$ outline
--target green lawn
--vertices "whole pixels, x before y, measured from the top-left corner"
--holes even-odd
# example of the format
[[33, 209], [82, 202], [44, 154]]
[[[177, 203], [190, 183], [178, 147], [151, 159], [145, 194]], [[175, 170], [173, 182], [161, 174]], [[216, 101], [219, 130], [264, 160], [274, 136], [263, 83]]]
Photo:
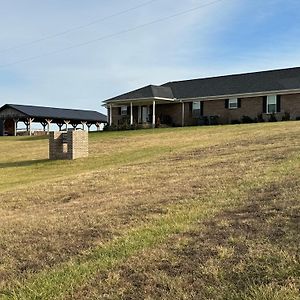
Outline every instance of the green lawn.
[[45, 138], [8, 137], [0, 138], [0, 299], [248, 299], [299, 299], [300, 277], [299, 241], [300, 233], [300, 121], [258, 124], [95, 133], [90, 134], [90, 158], [73, 161], [47, 161], [48, 142]]

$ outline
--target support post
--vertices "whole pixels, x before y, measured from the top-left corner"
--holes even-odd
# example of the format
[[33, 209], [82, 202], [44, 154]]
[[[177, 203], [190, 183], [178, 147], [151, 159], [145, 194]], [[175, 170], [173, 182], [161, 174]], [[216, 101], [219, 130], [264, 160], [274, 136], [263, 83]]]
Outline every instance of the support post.
[[13, 119], [14, 121], [14, 136], [17, 136], [17, 128], [19, 119]]
[[59, 126], [59, 131], [63, 130], [62, 129], [63, 123], [57, 123], [58, 128]]
[[130, 124], [132, 127], [133, 123], [133, 105], [131, 101], [130, 103]]
[[90, 129], [93, 124], [92, 123], [88, 123], [86, 124], [88, 128], [88, 132], [90, 132]]
[[50, 129], [50, 125], [53, 120], [51, 119], [46, 119], [47, 125], [47, 131], [49, 135]]
[[82, 126], [82, 130], [85, 130], [85, 125], [87, 125], [87, 122], [85, 121], [81, 121]]
[[29, 128], [29, 134], [31, 137], [32, 133], [32, 123], [34, 120], [34, 118], [28, 118]]
[[47, 122], [40, 122], [43, 128], [44, 133], [46, 130]]
[[186, 103], [182, 102], [182, 127], [184, 127], [185, 123], [185, 104]]
[[153, 102], [153, 108], [152, 112], [153, 110], [152, 121], [152, 127], [155, 128], [156, 118], [156, 111], [155, 113], [156, 106], [155, 99]]
[[66, 131], [68, 131], [68, 125], [70, 122], [70, 120], [64, 120], [64, 122], [66, 125]]

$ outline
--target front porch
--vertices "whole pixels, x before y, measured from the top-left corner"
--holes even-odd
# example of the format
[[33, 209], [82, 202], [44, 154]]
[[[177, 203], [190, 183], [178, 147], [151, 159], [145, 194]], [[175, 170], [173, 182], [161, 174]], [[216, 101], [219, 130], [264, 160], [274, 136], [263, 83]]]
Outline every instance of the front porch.
[[125, 124], [139, 128], [159, 127], [172, 126], [184, 126], [184, 104], [178, 102], [167, 100], [156, 100], [150, 100], [125, 102], [113, 103], [107, 105], [108, 111], [108, 122], [110, 126], [121, 126]]

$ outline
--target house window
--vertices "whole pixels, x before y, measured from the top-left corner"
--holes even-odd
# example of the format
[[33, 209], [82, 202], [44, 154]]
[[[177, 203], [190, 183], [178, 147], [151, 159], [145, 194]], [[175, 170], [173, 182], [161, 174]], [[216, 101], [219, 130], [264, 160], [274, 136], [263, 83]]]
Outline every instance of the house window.
[[229, 109], [237, 109], [238, 107], [238, 99], [236, 98], [233, 98], [229, 99], [229, 107], [228, 105]]
[[268, 96], [267, 97], [267, 113], [271, 114], [272, 113], [276, 113], [277, 111], [277, 96], [275, 95], [270, 95]]
[[121, 106], [121, 114], [122, 116], [126, 116], [127, 114], [127, 106]]
[[201, 102], [199, 101], [193, 101], [192, 108], [192, 115], [194, 118], [202, 116], [201, 115]]

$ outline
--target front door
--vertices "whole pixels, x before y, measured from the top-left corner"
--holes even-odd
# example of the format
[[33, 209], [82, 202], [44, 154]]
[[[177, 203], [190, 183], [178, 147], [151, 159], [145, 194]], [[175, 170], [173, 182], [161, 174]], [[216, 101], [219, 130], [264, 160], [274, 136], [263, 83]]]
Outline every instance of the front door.
[[148, 121], [148, 114], [149, 116], [148, 106], [142, 106], [142, 123], [147, 123]]

